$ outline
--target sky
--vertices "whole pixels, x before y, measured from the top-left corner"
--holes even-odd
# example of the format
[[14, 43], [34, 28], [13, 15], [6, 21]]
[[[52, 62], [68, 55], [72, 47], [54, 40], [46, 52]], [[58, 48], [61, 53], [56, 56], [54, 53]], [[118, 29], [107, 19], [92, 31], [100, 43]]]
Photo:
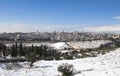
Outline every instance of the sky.
[[[120, 29], [120, 0], [0, 0], [0, 32], [16, 32], [14, 31], [20, 32], [18, 31], [22, 32], [39, 31], [62, 31], [60, 30], [69, 31], [80, 31], [85, 29], [90, 30], [95, 30], [96, 27], [100, 28], [105, 26], [111, 28], [111, 26], [119, 27], [118, 32]], [[89, 29], [88, 27], [94, 27]], [[83, 28], [86, 27], [88, 28]], [[114, 28], [113, 30], [115, 30]]]

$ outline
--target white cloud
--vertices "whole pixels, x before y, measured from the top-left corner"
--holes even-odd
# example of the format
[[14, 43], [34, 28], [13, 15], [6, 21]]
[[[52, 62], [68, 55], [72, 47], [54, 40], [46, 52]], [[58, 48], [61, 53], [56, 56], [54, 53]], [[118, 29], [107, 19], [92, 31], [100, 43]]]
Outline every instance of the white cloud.
[[112, 17], [115, 19], [120, 19], [120, 16], [115, 16], [117, 17]]
[[35, 25], [21, 24], [0, 24], [0, 32], [36, 32], [34, 31], [46, 32], [59, 31], [63, 31], [61, 30], [66, 31], [72, 31], [79, 30], [79, 27], [78, 29], [79, 25]]
[[91, 32], [120, 32], [120, 25], [116, 25], [106, 26], [94, 26], [96, 27], [91, 26], [87, 27], [89, 26], [84, 27], [86, 26], [82, 27], [81, 25], [35, 25], [21, 24], [0, 24], [0, 32], [34, 32], [38, 31], [42, 32], [46, 32], [61, 31], [68, 31], [66, 32], [76, 31]]
[[120, 25], [112, 25], [110, 26], [100, 26], [96, 27], [98, 26], [94, 27], [88, 27], [84, 28], [84, 31], [93, 32], [120, 32]]

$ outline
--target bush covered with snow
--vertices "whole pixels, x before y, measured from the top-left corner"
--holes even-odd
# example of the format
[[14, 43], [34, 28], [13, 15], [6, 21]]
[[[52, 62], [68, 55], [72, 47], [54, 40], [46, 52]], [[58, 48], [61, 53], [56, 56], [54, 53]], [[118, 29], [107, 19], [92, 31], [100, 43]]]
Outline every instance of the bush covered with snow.
[[62, 76], [70, 76], [74, 75], [74, 73], [75, 69], [74, 69], [73, 65], [66, 63], [58, 66], [58, 71], [62, 73]]

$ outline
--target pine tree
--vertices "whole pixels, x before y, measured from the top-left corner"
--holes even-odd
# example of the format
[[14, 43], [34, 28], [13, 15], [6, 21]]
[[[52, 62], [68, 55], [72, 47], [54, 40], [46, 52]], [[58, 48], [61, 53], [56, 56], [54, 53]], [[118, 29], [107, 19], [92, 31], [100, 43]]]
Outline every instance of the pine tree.
[[31, 48], [31, 52], [29, 53], [29, 57], [30, 63], [31, 61], [30, 67], [32, 67], [34, 62], [36, 61], [36, 55], [33, 44], [32, 44]]
[[21, 41], [19, 46], [19, 50], [20, 56], [25, 56], [25, 51], [23, 49], [22, 41]]
[[11, 52], [10, 53], [13, 58], [14, 56], [14, 52], [15, 48], [14, 43], [11, 47]]
[[42, 57], [44, 52], [43, 49], [42, 44], [39, 48], [39, 56]]
[[45, 54], [43, 54], [46, 58], [47, 54], [47, 46], [44, 45], [43, 53]]
[[6, 45], [5, 45], [1, 43], [0, 44], [0, 52], [3, 53], [4, 58], [6, 54]]
[[40, 47], [36, 46], [34, 48], [36, 55], [39, 55], [39, 48]]
[[16, 52], [16, 48], [14, 44], [13, 44], [11, 48], [11, 55], [12, 57], [16, 57], [17, 56]]
[[32, 43], [31, 52], [34, 52], [34, 47]]
[[16, 40], [15, 45], [15, 55], [16, 57], [20, 55], [20, 53], [18, 49], [18, 44]]
[[18, 52], [18, 45], [16, 40], [15, 45], [15, 47]]

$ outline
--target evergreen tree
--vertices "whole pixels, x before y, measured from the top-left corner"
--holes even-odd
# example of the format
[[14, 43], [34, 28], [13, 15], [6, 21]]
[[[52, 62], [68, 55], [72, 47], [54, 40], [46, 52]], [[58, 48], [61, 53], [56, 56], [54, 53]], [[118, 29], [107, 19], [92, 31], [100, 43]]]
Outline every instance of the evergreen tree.
[[15, 44], [15, 48], [17, 52], [18, 50], [18, 45], [16, 40]]
[[34, 52], [34, 47], [32, 43], [31, 52]]
[[16, 58], [19, 54], [20, 56], [20, 53], [18, 49], [18, 44], [16, 40], [15, 45], [15, 52]]
[[42, 57], [44, 52], [43, 49], [42, 44], [39, 48], [39, 56]]
[[47, 46], [44, 45], [43, 50], [43, 54], [46, 58], [47, 54]]
[[29, 57], [30, 63], [31, 61], [30, 67], [32, 67], [34, 62], [36, 61], [36, 53], [34, 49], [35, 49], [33, 45], [33, 43], [31, 47], [31, 52], [29, 53]]
[[25, 56], [25, 50], [23, 48], [22, 41], [21, 41], [19, 46], [19, 50], [20, 56]]
[[3, 53], [4, 58], [6, 54], [6, 45], [5, 45], [1, 43], [0, 44], [0, 52]]
[[12, 57], [16, 57], [17, 56], [16, 52], [16, 48], [14, 44], [13, 44], [11, 48], [11, 55]]
[[35, 46], [34, 48], [36, 55], [39, 55], [39, 51], [40, 51], [38, 46]]

